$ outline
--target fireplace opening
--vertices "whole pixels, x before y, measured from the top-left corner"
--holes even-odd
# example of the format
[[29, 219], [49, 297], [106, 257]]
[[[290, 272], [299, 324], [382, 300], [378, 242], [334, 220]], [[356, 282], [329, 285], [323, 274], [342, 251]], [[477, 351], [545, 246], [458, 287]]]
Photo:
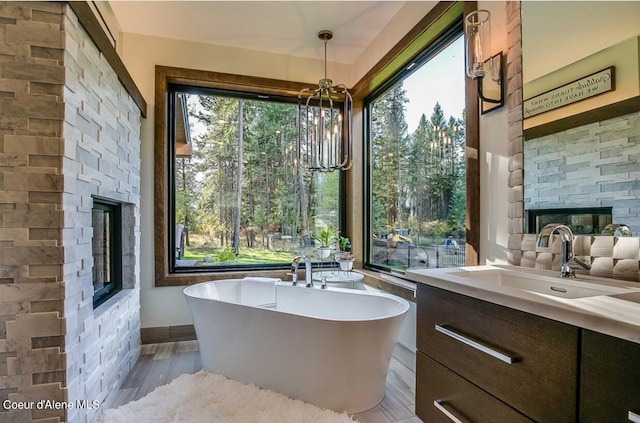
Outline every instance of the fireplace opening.
[[533, 234], [537, 234], [546, 224], [553, 223], [563, 224], [567, 226], [577, 235], [600, 235], [605, 227], [612, 222], [612, 207], [598, 207], [594, 208], [569, 208], [547, 209], [533, 209], [525, 210], [525, 220], [527, 233]]
[[93, 266], [92, 271], [94, 292], [93, 297], [93, 305], [94, 309], [118, 292], [122, 290], [122, 211], [120, 203], [95, 197], [93, 199], [92, 217], [93, 235], [92, 244]]

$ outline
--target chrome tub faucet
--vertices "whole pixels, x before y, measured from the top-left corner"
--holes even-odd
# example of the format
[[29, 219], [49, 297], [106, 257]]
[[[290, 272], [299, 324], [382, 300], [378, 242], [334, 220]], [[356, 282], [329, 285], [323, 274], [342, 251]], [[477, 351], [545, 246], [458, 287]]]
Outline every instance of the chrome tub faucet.
[[303, 260], [305, 265], [305, 286], [308, 288], [313, 288], [312, 271], [312, 266], [311, 261], [308, 256], [304, 255], [296, 256], [293, 260], [291, 269], [291, 273], [296, 276], [293, 276], [293, 286], [297, 286], [297, 272], [300, 260]]

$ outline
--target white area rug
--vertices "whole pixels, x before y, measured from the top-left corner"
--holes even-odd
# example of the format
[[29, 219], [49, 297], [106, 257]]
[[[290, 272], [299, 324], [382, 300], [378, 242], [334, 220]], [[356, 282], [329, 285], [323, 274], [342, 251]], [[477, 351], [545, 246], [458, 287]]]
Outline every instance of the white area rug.
[[201, 371], [193, 375], [185, 374], [180, 376], [167, 385], [161, 386], [142, 398], [115, 409], [105, 410], [97, 423], [212, 423], [217, 422], [236, 423], [351, 423], [355, 421], [345, 413], [339, 414], [333, 411], [320, 408], [275, 392], [259, 388], [254, 385], [247, 385], [209, 372]]

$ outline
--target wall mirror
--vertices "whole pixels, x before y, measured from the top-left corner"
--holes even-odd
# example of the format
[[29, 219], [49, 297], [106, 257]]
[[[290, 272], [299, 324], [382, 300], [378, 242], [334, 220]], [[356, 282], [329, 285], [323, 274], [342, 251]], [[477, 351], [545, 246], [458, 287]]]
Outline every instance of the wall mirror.
[[[523, 120], [524, 138], [524, 186], [525, 232], [534, 233], [539, 223], [550, 219], [571, 225], [577, 234], [600, 235], [608, 223], [627, 224], [634, 236], [640, 235], [640, 217], [638, 209], [640, 190], [640, 90], [639, 82], [640, 18], [640, 2], [618, 1], [570, 1], [566, 2], [521, 2], [523, 101], [526, 108], [528, 99], [550, 92], [548, 101], [565, 101], [566, 105], [534, 115]], [[568, 98], [580, 90], [589, 91], [588, 85], [598, 82], [583, 78], [609, 67], [613, 69], [610, 89], [569, 104]], [[552, 216], [544, 215], [550, 211]]]

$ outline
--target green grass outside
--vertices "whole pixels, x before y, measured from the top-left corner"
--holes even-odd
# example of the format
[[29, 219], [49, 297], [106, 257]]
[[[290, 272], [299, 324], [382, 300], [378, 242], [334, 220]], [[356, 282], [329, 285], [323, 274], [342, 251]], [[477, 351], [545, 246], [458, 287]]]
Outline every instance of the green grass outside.
[[[218, 264], [226, 263], [243, 264], [290, 263], [293, 258], [293, 254], [286, 252], [280, 252], [263, 249], [249, 249], [243, 248], [235, 259], [224, 261], [215, 261]], [[214, 261], [221, 253], [225, 256], [224, 250], [219, 248], [193, 247], [186, 247], [183, 259], [188, 260]]]

